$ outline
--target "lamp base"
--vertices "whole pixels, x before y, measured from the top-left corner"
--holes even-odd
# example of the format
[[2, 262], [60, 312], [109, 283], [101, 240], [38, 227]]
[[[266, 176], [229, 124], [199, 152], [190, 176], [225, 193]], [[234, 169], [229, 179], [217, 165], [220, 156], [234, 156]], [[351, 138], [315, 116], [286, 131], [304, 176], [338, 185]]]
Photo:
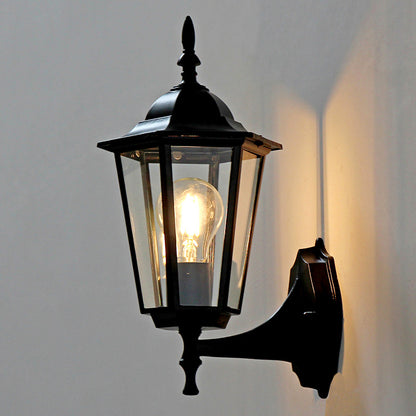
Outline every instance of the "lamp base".
[[178, 263], [179, 300], [181, 305], [188, 306], [211, 306], [213, 280], [212, 271], [212, 265], [209, 263], [201, 263], [191, 262], [189, 263]]

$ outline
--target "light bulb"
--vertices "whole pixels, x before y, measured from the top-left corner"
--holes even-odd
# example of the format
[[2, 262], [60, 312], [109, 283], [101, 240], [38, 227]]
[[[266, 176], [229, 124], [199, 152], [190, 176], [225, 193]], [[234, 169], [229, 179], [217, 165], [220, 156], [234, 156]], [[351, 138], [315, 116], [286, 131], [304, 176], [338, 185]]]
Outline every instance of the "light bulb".
[[[178, 263], [205, 263], [208, 261], [210, 245], [222, 222], [224, 211], [223, 203], [220, 194], [214, 186], [203, 180], [198, 178], [181, 178], [173, 182], [174, 194], [174, 205], [177, 251]], [[162, 200], [160, 195], [158, 202], [157, 213], [160, 224], [163, 226]]]
[[[214, 186], [199, 178], [181, 178], [173, 182], [177, 258], [178, 262], [178, 275], [180, 303], [184, 305], [211, 306], [213, 285], [213, 264], [210, 250], [213, 239], [222, 222], [224, 213], [223, 203], [220, 194]], [[163, 231], [163, 212], [161, 194], [158, 199], [157, 214], [160, 227]]]

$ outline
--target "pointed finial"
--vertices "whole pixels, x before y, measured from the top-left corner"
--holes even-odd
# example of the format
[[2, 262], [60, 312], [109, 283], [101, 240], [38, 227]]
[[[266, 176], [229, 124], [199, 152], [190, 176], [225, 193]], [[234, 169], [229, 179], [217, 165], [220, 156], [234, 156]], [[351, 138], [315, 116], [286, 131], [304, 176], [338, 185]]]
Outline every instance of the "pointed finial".
[[195, 33], [193, 23], [191, 17], [187, 16], [184, 22], [182, 33], [183, 54], [182, 54], [177, 63], [180, 67], [181, 65], [183, 69], [182, 75], [183, 83], [196, 82], [196, 76], [197, 74], [195, 68], [202, 63], [196, 55], [194, 51], [195, 39]]
[[194, 26], [192, 20], [190, 16], [187, 16], [184, 22], [182, 32], [182, 43], [184, 50], [194, 51], [195, 39], [195, 33]]

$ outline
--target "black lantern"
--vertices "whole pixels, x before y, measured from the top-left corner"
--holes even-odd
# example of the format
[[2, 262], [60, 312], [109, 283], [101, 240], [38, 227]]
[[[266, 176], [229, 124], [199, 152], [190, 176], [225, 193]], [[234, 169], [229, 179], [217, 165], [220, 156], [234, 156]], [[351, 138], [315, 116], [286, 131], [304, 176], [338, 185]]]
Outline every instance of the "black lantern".
[[177, 63], [183, 67], [183, 81], [157, 100], [150, 109], [145, 121], [138, 123], [130, 133], [122, 138], [101, 143], [97, 146], [115, 153], [141, 309], [142, 313], [150, 313], [157, 327], [179, 327], [190, 319], [202, 327], [225, 327], [230, 316], [240, 312], [244, 288], [249, 250], [265, 155], [272, 150], [281, 149], [281, 145], [249, 132], [235, 120], [227, 106], [206, 88], [197, 82], [195, 68], [200, 62], [194, 51], [194, 31], [192, 21], [188, 16], [183, 27], [183, 40], [184, 52]]
[[[188, 376], [184, 394], [198, 393], [194, 379], [196, 370], [200, 363], [199, 355], [220, 355], [217, 349], [197, 339], [204, 328], [225, 328], [231, 315], [240, 313], [241, 309], [256, 209], [265, 157], [270, 151], [283, 148], [280, 144], [248, 131], [234, 119], [228, 107], [205, 87], [197, 83], [195, 67], [201, 63], [194, 52], [195, 33], [191, 19], [187, 16], [182, 33], [183, 53], [178, 62], [183, 68], [182, 82], [155, 101], [144, 120], [136, 125], [131, 132], [121, 138], [99, 143], [100, 148], [113, 152], [115, 156], [141, 313], [150, 314], [157, 328], [177, 328], [184, 339], [185, 349], [181, 364]], [[318, 254], [314, 257], [328, 266], [330, 260], [321, 243], [314, 248]], [[220, 349], [224, 356], [246, 356], [248, 354], [225, 352], [223, 343]], [[337, 282], [332, 293], [340, 300]], [[252, 358], [285, 359], [265, 356]], [[335, 343], [339, 342], [339, 330]]]

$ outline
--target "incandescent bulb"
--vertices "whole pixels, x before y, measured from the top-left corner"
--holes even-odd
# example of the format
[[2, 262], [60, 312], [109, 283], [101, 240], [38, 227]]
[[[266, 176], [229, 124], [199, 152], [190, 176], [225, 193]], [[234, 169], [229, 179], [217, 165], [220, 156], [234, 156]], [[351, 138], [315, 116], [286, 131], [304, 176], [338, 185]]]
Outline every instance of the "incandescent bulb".
[[[213, 277], [213, 265], [212, 241], [222, 222], [224, 213], [223, 203], [220, 194], [214, 186], [200, 178], [182, 178], [173, 182], [176, 241], [176, 246], [178, 266], [179, 297], [181, 305], [210, 306], [212, 299]], [[157, 215], [160, 226], [163, 230], [163, 215], [162, 198], [160, 194], [157, 207]]]
[[[198, 178], [181, 178], [173, 182], [174, 192], [174, 205], [176, 234], [177, 254], [179, 263], [205, 263], [208, 261], [210, 245], [222, 222], [224, 210], [223, 203], [220, 194], [214, 186], [203, 180]], [[158, 218], [161, 225], [163, 224], [162, 201], [159, 196], [158, 207]]]

